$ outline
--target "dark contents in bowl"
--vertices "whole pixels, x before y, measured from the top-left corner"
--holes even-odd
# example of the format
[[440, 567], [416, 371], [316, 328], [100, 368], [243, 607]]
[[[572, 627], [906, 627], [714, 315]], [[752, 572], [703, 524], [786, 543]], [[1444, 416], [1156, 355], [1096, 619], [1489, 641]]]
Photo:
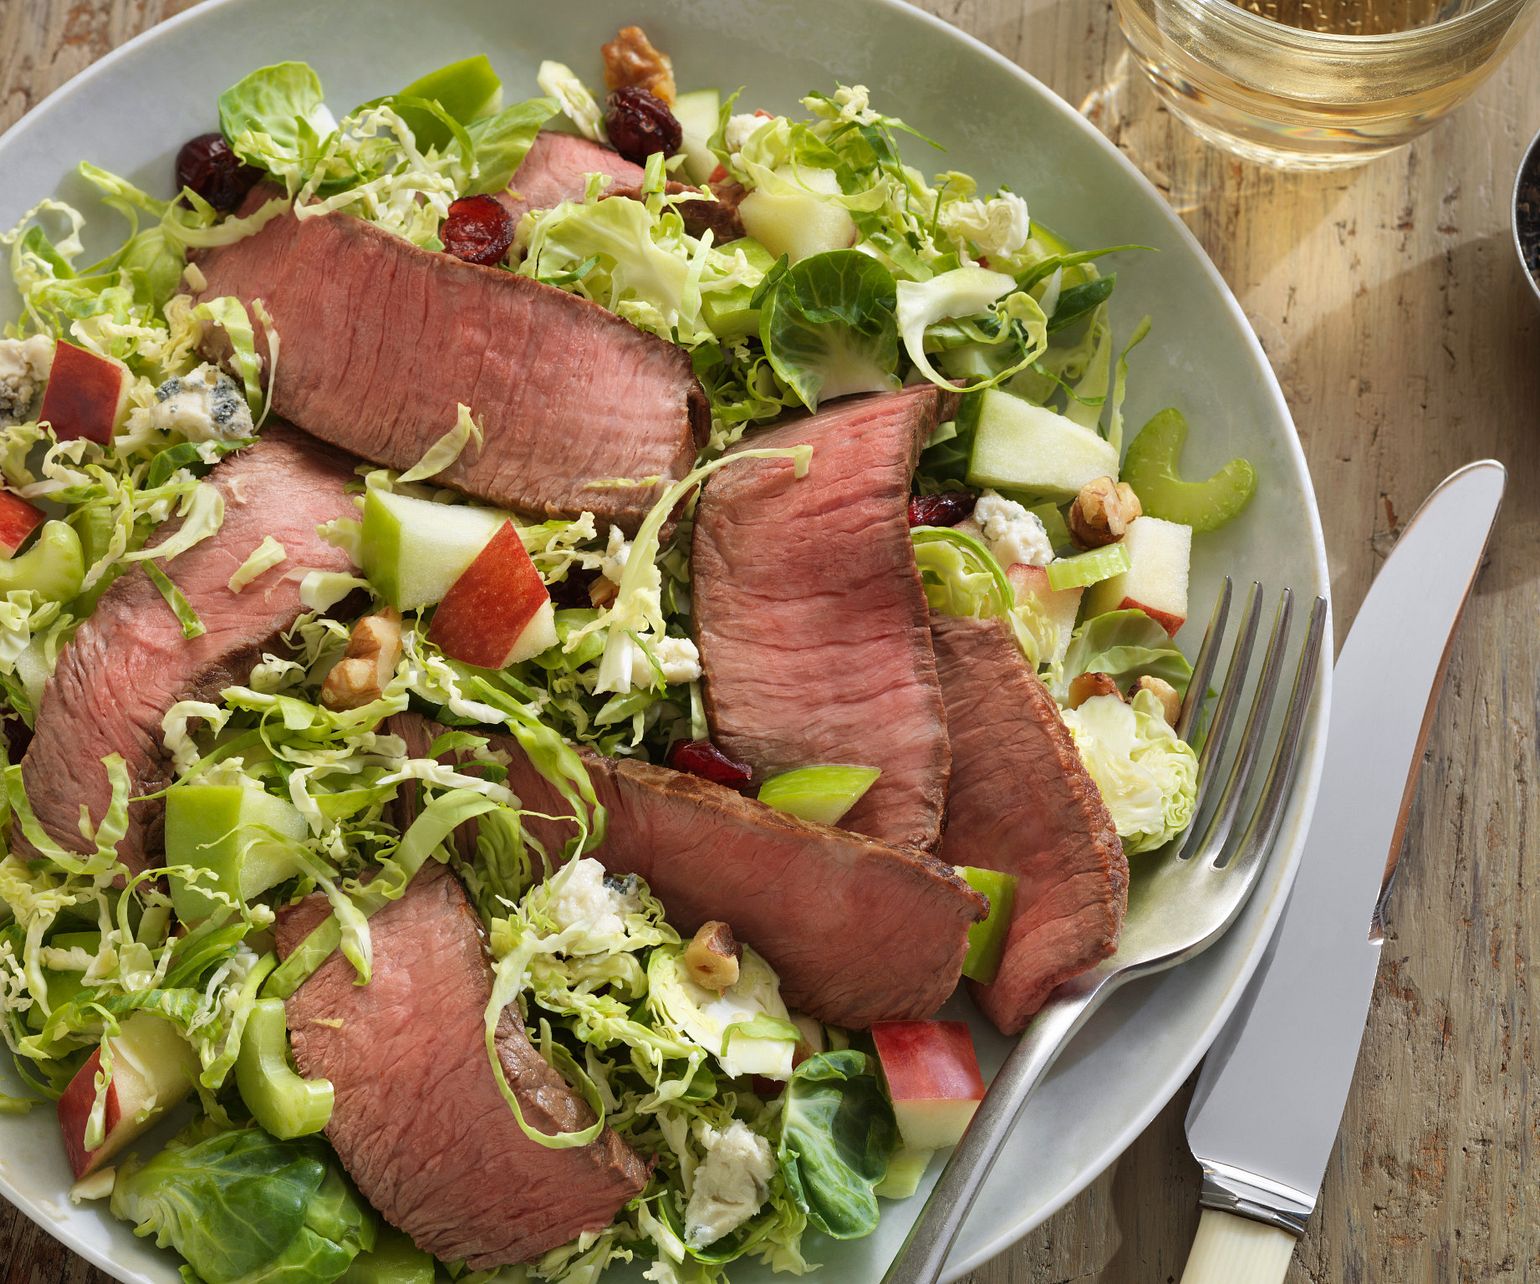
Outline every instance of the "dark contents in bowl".
[[1516, 201], [1516, 225], [1521, 256], [1530, 273], [1540, 282], [1540, 147], [1531, 150], [1525, 167], [1519, 179]]

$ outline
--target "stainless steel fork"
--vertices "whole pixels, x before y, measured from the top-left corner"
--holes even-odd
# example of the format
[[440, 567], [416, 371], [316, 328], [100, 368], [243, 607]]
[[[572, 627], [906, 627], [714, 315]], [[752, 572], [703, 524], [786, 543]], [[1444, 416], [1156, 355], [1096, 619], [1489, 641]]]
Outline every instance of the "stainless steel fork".
[[[1002, 1066], [882, 1284], [932, 1284], [939, 1280], [952, 1244], [1005, 1139], [1020, 1118], [1030, 1092], [1095, 1009], [1126, 981], [1170, 968], [1197, 955], [1222, 935], [1247, 901], [1281, 824], [1319, 666], [1327, 612], [1325, 599], [1315, 598], [1299, 652], [1290, 695], [1277, 731], [1271, 732], [1272, 712], [1288, 652], [1294, 594], [1286, 588], [1281, 596], [1241, 737], [1231, 758], [1225, 755], [1245, 689], [1263, 610], [1262, 586], [1253, 583], [1200, 758], [1200, 787], [1191, 825], [1161, 853], [1138, 857], [1119, 949], [1096, 967], [1059, 987], [1034, 1018]], [[1210, 621], [1177, 724], [1186, 739], [1197, 725], [1227, 625], [1233, 588], [1227, 577]], [[1248, 822], [1238, 833], [1235, 827], [1270, 738], [1274, 741], [1271, 762]]]

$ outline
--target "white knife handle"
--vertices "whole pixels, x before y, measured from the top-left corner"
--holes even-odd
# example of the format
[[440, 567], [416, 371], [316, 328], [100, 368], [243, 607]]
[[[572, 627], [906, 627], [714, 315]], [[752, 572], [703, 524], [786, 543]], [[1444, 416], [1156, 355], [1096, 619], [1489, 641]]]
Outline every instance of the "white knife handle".
[[1284, 1281], [1296, 1242], [1295, 1236], [1285, 1230], [1222, 1211], [1203, 1209], [1197, 1234], [1180, 1284], [1280, 1284]]

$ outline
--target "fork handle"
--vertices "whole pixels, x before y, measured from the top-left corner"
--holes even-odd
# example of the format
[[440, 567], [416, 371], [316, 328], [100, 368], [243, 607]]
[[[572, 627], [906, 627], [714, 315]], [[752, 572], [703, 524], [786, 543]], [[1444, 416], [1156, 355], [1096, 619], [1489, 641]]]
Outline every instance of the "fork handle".
[[1286, 1230], [1215, 1209], [1203, 1209], [1197, 1234], [1180, 1284], [1283, 1284], [1297, 1238]]
[[1096, 971], [1063, 986], [1034, 1018], [1001, 1067], [883, 1280], [883, 1284], [933, 1284], [940, 1279], [949, 1251], [1006, 1138], [1019, 1120], [1029, 1095], [1067, 1043], [1111, 988], [1105, 975]]

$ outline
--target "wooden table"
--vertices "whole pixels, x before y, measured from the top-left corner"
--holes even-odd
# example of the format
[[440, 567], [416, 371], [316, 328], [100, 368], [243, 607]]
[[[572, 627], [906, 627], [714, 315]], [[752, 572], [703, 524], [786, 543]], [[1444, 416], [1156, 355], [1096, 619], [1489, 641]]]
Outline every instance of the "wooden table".
[[[930, 0], [927, 7], [1009, 55], [1085, 112], [1149, 176], [1193, 229], [1240, 299], [1282, 380], [1313, 471], [1327, 539], [1340, 638], [1403, 519], [1442, 476], [1473, 457], [1496, 456], [1511, 470], [1507, 507], [1455, 653], [1416, 808], [1358, 1075], [1318, 1213], [1296, 1255], [1290, 1283], [1438, 1284], [1540, 1278], [1540, 1112], [1535, 1109], [1536, 1032], [1530, 987], [1540, 949], [1540, 873], [1532, 864], [1540, 821], [1537, 704], [1540, 700], [1540, 311], [1521, 275], [1508, 231], [1512, 182], [1525, 142], [1540, 126], [1540, 24], [1470, 104], [1408, 150], [1346, 175], [1286, 175], [1245, 164], [1197, 142], [1160, 105], [1132, 61], [1105, 0]], [[1184, 1091], [1107, 1174], [1038, 1232], [971, 1278], [977, 1284], [1162, 1284], [1179, 1279], [1196, 1219], [1197, 1171], [1183, 1144]], [[119, 42], [187, 7], [185, 0], [0, 0], [0, 129]], [[95, 1284], [106, 1279], [0, 1204], [2, 1284]]]

